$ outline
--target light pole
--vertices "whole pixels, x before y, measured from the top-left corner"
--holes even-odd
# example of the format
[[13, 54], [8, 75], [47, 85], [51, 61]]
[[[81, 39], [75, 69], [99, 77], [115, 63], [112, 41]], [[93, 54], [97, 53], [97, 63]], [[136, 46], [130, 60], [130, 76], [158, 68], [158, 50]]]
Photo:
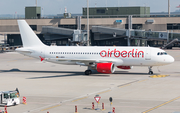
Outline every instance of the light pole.
[[89, 46], [89, 0], [87, 0], [87, 46]]
[[146, 3], [144, 3], [145, 8], [144, 9], [144, 16], [146, 16]]
[[168, 12], [170, 18], [170, 0], [168, 0]]

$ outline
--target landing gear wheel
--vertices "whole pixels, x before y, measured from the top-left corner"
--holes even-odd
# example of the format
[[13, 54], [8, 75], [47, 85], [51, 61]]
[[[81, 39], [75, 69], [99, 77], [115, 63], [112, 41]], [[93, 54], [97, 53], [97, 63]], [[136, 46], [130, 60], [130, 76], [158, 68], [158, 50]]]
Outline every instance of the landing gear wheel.
[[152, 75], [153, 73], [153, 71], [149, 71], [149, 74]]
[[92, 74], [92, 72], [93, 71], [89, 70], [89, 73]]
[[85, 73], [85, 75], [89, 75], [93, 73], [92, 72], [91, 70], [86, 70]]

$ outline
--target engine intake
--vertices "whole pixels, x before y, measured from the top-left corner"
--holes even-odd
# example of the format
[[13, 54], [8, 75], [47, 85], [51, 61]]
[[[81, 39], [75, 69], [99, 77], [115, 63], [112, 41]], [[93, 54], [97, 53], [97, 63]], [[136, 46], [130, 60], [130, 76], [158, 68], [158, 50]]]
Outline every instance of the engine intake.
[[99, 73], [103, 73], [107, 74], [114, 73], [115, 69], [115, 67], [113, 63], [97, 63], [96, 68]]

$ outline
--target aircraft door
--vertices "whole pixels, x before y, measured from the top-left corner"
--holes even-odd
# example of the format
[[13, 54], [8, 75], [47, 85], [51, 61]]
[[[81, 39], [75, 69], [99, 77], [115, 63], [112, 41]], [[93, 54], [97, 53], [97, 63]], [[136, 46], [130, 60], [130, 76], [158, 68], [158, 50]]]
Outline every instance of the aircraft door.
[[146, 60], [151, 60], [151, 49], [149, 47], [147, 50], [146, 48], [145, 59]]

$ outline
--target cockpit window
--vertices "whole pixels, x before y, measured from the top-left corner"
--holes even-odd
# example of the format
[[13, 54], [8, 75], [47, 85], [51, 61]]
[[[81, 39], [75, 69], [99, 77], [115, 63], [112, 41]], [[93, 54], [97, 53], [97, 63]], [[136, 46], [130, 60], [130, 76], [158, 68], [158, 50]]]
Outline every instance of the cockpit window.
[[165, 52], [158, 52], [157, 55], [167, 55], [167, 53]]

